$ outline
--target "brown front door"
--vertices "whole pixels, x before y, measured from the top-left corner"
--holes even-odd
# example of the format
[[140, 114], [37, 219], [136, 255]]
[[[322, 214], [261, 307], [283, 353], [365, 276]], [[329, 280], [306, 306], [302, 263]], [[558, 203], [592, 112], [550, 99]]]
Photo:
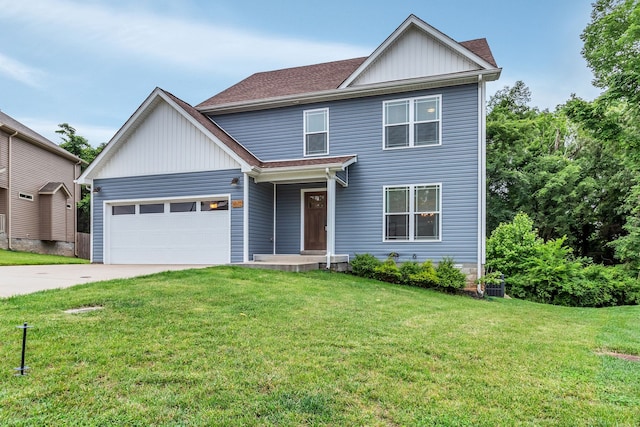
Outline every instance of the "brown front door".
[[327, 205], [326, 201], [327, 195], [327, 191], [304, 192], [304, 246], [303, 250], [326, 250], [326, 232], [327, 210]]

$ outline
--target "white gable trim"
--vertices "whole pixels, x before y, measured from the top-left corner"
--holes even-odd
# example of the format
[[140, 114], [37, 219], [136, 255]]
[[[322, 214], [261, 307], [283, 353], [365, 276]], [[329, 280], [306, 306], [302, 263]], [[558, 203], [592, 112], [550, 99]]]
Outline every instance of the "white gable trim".
[[156, 88], [147, 98], [135, 112], [112, 138], [104, 149], [77, 180], [77, 184], [91, 184], [93, 180], [107, 163], [115, 154], [120, 146], [126, 143], [129, 137], [136, 129], [148, 116], [155, 108], [158, 103], [163, 101], [182, 116], [192, 125], [201, 132], [214, 143], [224, 152], [240, 165], [243, 170], [250, 170], [251, 166], [239, 156], [234, 151], [221, 141], [205, 127], [189, 114], [175, 102], [160, 88]]
[[415, 16], [411, 15], [357, 68], [339, 87], [341, 89], [348, 87], [366, 70], [397, 40], [411, 27], [414, 26], [428, 34], [449, 48], [478, 65], [485, 70], [491, 69], [495, 69], [495, 67], [457, 42], [446, 35]]

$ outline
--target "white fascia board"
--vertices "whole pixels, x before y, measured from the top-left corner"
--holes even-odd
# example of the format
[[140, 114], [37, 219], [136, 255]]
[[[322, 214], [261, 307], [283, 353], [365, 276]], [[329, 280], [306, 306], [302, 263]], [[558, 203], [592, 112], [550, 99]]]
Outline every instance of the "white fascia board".
[[160, 88], [156, 87], [153, 91], [138, 108], [134, 113], [110, 140], [102, 151], [86, 169], [77, 180], [77, 184], [88, 184], [92, 183], [95, 173], [99, 171], [102, 163], [111, 157], [116, 147], [123, 143], [126, 138], [125, 137], [129, 131], [147, 111], [157, 98], [161, 92]]
[[474, 70], [463, 72], [395, 81], [378, 83], [367, 85], [300, 94], [224, 104], [213, 107], [203, 107], [198, 110], [206, 114], [224, 114], [269, 109], [297, 105], [373, 96], [399, 93], [450, 86], [469, 84], [476, 84], [480, 75], [486, 81], [493, 81], [498, 79], [502, 70], [501, 68], [493, 68], [486, 70]]
[[355, 80], [374, 62], [410, 27], [414, 26], [430, 35], [445, 45], [473, 62], [477, 64], [485, 70], [490, 70], [495, 69], [495, 67], [448, 36], [425, 22], [414, 15], [410, 15], [357, 69], [338, 87], [341, 89], [347, 88]]
[[148, 111], [155, 106], [159, 98], [164, 101], [188, 120], [191, 124], [202, 132], [226, 153], [241, 165], [241, 171], [246, 172], [251, 170], [251, 166], [201, 124], [185, 111], [159, 88], [156, 88], [146, 99], [136, 111], [114, 136], [103, 150], [76, 181], [79, 184], [88, 184], [92, 182], [102, 163], [110, 158], [117, 148], [127, 140], [128, 133], [137, 127], [138, 123], [145, 118]]
[[268, 168], [264, 169], [254, 168], [253, 178], [256, 183], [267, 182], [287, 183], [296, 182], [294, 183], [308, 182], [325, 181], [327, 177], [327, 170], [333, 173], [343, 170], [347, 166], [340, 164], [306, 166], [275, 168]]

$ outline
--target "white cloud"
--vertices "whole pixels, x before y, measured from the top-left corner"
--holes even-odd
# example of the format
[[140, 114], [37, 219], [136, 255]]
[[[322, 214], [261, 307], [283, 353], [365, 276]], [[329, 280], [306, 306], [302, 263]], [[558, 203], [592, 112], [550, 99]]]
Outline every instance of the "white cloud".
[[7, 76], [11, 79], [33, 87], [40, 87], [40, 79], [44, 74], [42, 71], [28, 66], [1, 53], [0, 54], [0, 74]]
[[99, 52], [141, 60], [154, 60], [200, 70], [222, 69], [234, 63], [258, 62], [276, 64], [301, 64], [361, 56], [370, 54], [370, 49], [341, 43], [323, 43], [256, 33], [246, 30], [187, 20], [171, 16], [163, 16], [150, 11], [121, 7], [117, 9], [98, 2], [75, 2], [67, 0], [34, 0], [26, 1], [0, 0], [0, 8], [6, 21], [20, 21], [51, 38], [64, 39], [65, 43], [72, 43], [90, 48], [94, 52]]

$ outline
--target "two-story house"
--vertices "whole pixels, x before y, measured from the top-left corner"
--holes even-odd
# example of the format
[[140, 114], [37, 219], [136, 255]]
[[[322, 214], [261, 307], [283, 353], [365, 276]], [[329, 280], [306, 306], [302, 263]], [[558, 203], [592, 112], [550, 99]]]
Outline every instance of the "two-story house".
[[0, 248], [42, 253], [72, 256], [76, 253], [76, 203], [79, 193], [79, 187], [73, 181], [79, 176], [82, 160], [3, 112], [0, 112]]
[[450, 255], [473, 277], [483, 267], [485, 206], [485, 84], [501, 75], [485, 39], [458, 43], [412, 14], [370, 56], [255, 74], [194, 107], [157, 87], [79, 179], [80, 183], [93, 185], [93, 262], [116, 263], [220, 263], [252, 261], [257, 254], [321, 254], [329, 265], [359, 253], [371, 253], [381, 258], [396, 253], [400, 260], [437, 260]]

